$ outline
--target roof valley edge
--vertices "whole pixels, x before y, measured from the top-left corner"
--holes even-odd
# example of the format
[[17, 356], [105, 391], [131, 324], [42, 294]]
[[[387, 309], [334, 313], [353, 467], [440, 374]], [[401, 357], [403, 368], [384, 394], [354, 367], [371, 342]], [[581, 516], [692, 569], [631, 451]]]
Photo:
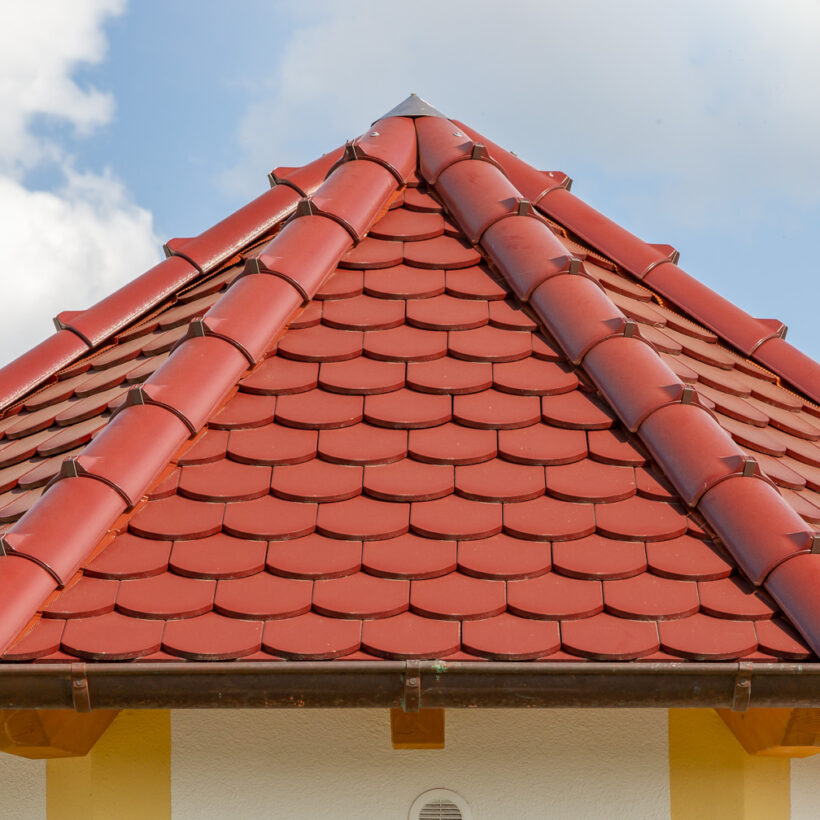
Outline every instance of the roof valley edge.
[[[664, 296], [678, 286], [658, 274], [673, 265], [673, 253], [628, 236], [633, 257], [626, 258], [585, 205], [554, 209], [548, 195], [566, 190], [566, 175], [540, 173], [458, 123], [414, 109], [407, 115], [379, 119], [361, 138], [301, 169], [277, 169], [274, 189], [196, 239], [169, 241], [170, 258], [87, 312], [59, 316], [54, 357], [26, 356], [0, 373], [5, 401], [18, 400], [40, 380], [111, 337], [182, 288], [197, 285], [203, 274], [217, 274], [244, 252], [244, 274], [198, 318], [193, 317], [165, 363], [128, 392], [110, 421], [83, 450], [66, 459], [41, 498], [0, 540], [0, 597], [4, 600], [0, 632], [0, 652], [10, 646], [47, 600], [73, 580], [79, 570], [131, 520], [146, 494], [167, 479], [169, 467], [204, 440], [201, 433], [231, 401], [247, 367], [261, 364], [291, 321], [307, 308], [340, 263], [388, 213], [417, 173], [443, 201], [455, 236], [463, 234], [480, 249], [517, 298], [542, 323], [567, 358], [644, 445], [684, 503], [701, 515], [751, 583], [765, 587], [815, 652], [820, 652], [820, 609], [812, 593], [820, 584], [820, 557], [811, 553], [817, 537], [761, 468], [720, 425], [707, 401], [674, 372], [645, 335], [644, 325], [626, 316], [589, 269], [596, 259], [583, 257], [556, 222]], [[717, 302], [707, 299], [705, 311], [687, 311], [751, 356], [779, 337], [779, 329], [747, 317], [763, 335], [749, 343], [747, 322], [743, 337], [720, 334], [713, 309]], [[783, 359], [790, 380], [812, 397], [813, 371], [787, 354]], [[407, 270], [422, 272], [436, 264], [418, 257]], [[439, 333], [441, 326], [419, 318], [413, 324]], [[327, 326], [355, 327], [326, 313]], [[399, 499], [389, 493], [371, 488], [370, 498]], [[267, 244], [249, 254], [247, 249], [273, 234]], [[416, 214], [433, 211], [420, 198]], [[368, 270], [367, 260], [352, 264], [353, 270]], [[470, 362], [470, 354], [457, 353], [456, 362]], [[391, 327], [383, 317], [371, 327]], [[327, 396], [346, 395], [338, 385]], [[506, 327], [498, 310], [495, 327]], [[375, 361], [392, 361], [376, 351]]]

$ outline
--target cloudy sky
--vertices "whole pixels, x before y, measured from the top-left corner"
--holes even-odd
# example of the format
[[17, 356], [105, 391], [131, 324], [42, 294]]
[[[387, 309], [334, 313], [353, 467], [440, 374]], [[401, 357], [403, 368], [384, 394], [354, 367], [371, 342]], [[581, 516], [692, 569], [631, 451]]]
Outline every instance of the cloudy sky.
[[653, 1], [417, 0], [411, 5], [371, 0], [218, 3], [211, 0], [42, 0], [5, 6], [0, 38], [0, 240], [5, 309], [0, 327], [0, 359], [7, 361], [48, 335], [55, 312], [86, 307], [159, 259], [162, 240], [196, 234], [267, 188], [266, 174], [273, 166], [302, 164], [358, 133], [413, 91], [541, 168], [566, 171], [574, 178], [573, 192], [648, 241], [673, 243], [682, 253], [681, 267], [755, 315], [785, 320], [792, 343], [820, 358], [817, 324], [820, 208], [820, 118], [817, 85], [820, 69], [820, 4], [813, 0], [673, 3]]

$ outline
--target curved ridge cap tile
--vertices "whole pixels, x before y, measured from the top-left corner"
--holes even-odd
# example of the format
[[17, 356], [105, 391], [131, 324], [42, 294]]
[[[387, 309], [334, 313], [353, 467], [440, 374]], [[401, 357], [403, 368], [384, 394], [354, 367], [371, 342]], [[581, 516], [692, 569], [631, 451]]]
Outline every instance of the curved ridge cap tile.
[[500, 273], [521, 301], [528, 301], [533, 291], [547, 279], [560, 273], [569, 271], [572, 255], [550, 229], [545, 230], [543, 223], [528, 216], [515, 215], [498, 221], [488, 227], [481, 239], [482, 246]]
[[435, 184], [443, 171], [455, 163], [468, 159], [479, 159], [493, 164], [502, 169], [488, 154], [484, 145], [474, 141], [458, 126], [448, 119], [439, 117], [421, 117], [414, 120], [418, 139], [419, 169], [422, 177], [430, 184]]
[[326, 216], [338, 222], [349, 232], [355, 242], [361, 241], [396, 189], [398, 184], [395, 176], [382, 164], [362, 159], [354, 158], [339, 165], [307, 202], [311, 213]]
[[416, 130], [412, 119], [404, 117], [385, 117], [375, 122], [372, 127], [352, 143], [357, 157], [361, 156], [382, 164], [392, 172], [399, 183], [406, 183], [415, 170], [417, 163], [417, 145]]
[[544, 172], [535, 168], [479, 133], [457, 120], [451, 121], [475, 142], [485, 145], [490, 155], [503, 169], [505, 173], [518, 190], [529, 200], [535, 203], [553, 188], [568, 188], [571, 181], [567, 175], [560, 172]]
[[342, 158], [344, 151], [344, 145], [334, 150], [301, 167], [277, 167], [267, 176], [272, 186], [282, 185], [290, 187], [302, 197], [307, 197], [320, 186], [334, 165]]
[[778, 336], [779, 328], [775, 328], [753, 317], [669, 261], [654, 267], [643, 277], [644, 283], [663, 296], [748, 356], [764, 341]]
[[0, 599], [3, 603], [3, 616], [0, 620], [0, 656], [12, 644], [56, 586], [55, 578], [39, 564], [22, 556], [4, 555], [0, 557]]
[[69, 330], [60, 330], [0, 369], [0, 409], [7, 407], [53, 376], [63, 367], [72, 362], [88, 350], [89, 344], [77, 334]]
[[111, 486], [123, 496], [129, 507], [133, 507], [188, 438], [189, 430], [179, 416], [160, 406], [144, 405], [129, 407], [117, 415], [81, 453], [63, 464], [61, 476], [81, 475], [98, 479]]
[[670, 404], [654, 411], [642, 422], [638, 430], [638, 436], [660, 467], [665, 477], [671, 482], [682, 498], [690, 506], [694, 506], [708, 490], [727, 477], [741, 473], [748, 465], [747, 457], [729, 435], [704, 408], [693, 404]]
[[344, 227], [332, 219], [321, 215], [306, 215], [287, 223], [281, 231], [265, 247], [257, 257], [247, 260], [245, 268], [245, 273], [263, 273], [278, 276], [290, 282], [302, 295], [305, 306], [313, 298], [323, 282], [336, 267], [340, 259], [353, 243], [352, 237]]
[[207, 336], [186, 339], [146, 382], [131, 389], [127, 395], [125, 405], [153, 403], [170, 409], [183, 419], [192, 433], [198, 432], [230, 390], [235, 386], [248, 366], [247, 360], [234, 345], [225, 340]]
[[491, 224], [517, 211], [522, 196], [497, 167], [487, 162], [471, 159], [448, 166], [439, 175], [435, 188], [456, 223], [464, 232], [471, 244], [477, 244], [485, 231]]
[[39, 500], [2, 538], [2, 545], [6, 553], [28, 557], [47, 570], [61, 587], [72, 577], [116, 520], [125, 510], [126, 504], [120, 493], [101, 481], [82, 477], [76, 477], [57, 482], [44, 493]]
[[278, 277], [259, 274], [248, 274], [241, 277], [205, 315], [200, 321], [205, 334], [215, 336], [233, 343], [252, 364], [260, 360], [293, 315], [303, 304], [303, 294], [289, 281]]
[[815, 402], [820, 403], [820, 364], [781, 338], [770, 338], [762, 343], [752, 354], [752, 358], [772, 370], [801, 391]]
[[584, 370], [590, 376], [609, 405], [613, 408], [630, 431], [635, 432], [643, 420], [662, 406], [680, 401], [683, 394], [684, 385], [649, 344], [638, 338], [619, 336], [603, 340], [588, 352], [584, 359]]
[[771, 484], [757, 477], [733, 476], [721, 482], [705, 493], [698, 505], [699, 510], [750, 581], [757, 586], [763, 583], [769, 573], [779, 564], [797, 553], [806, 552], [811, 548], [813, 532]]
[[624, 332], [626, 317], [597, 283], [586, 275], [567, 274], [549, 278], [533, 291], [528, 302], [572, 363], [578, 364], [593, 346], [604, 339]]
[[200, 272], [192, 263], [178, 255], [164, 260], [72, 319], [65, 326], [87, 341], [90, 346], [96, 346], [171, 295], [198, 276]]
[[820, 585], [820, 554], [801, 553], [783, 562], [771, 572], [764, 584], [765, 588], [788, 618], [791, 623], [801, 634], [816, 654], [820, 654], [820, 596], [816, 593]]
[[300, 197], [297, 191], [286, 185], [277, 185], [195, 237], [184, 240], [170, 240], [166, 245], [172, 256], [182, 256], [204, 273], [208, 273], [269, 232], [295, 209]]

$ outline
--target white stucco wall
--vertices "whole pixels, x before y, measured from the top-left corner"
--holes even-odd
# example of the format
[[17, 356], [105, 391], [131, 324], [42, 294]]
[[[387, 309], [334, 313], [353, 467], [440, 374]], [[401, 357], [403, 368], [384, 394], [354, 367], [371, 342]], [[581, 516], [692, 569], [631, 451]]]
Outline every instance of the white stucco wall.
[[42, 820], [46, 815], [46, 763], [42, 760], [31, 760], [0, 752], [0, 818], [11, 820]]
[[388, 820], [405, 818], [414, 799], [422, 792], [437, 787], [453, 789], [470, 803], [474, 820], [569, 818], [627, 820], [670, 817], [666, 710], [448, 710], [446, 749], [439, 751], [393, 751], [387, 710], [332, 710], [206, 711], [176, 711], [172, 717], [172, 803], [174, 820], [206, 820], [229, 817], [255, 818]]
[[808, 758], [791, 760], [790, 774], [791, 780], [791, 820], [817, 820], [820, 814], [820, 754]]

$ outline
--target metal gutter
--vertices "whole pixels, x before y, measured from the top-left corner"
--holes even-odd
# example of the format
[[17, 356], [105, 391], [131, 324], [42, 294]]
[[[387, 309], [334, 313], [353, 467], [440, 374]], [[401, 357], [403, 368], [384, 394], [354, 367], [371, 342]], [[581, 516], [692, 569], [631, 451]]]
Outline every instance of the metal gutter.
[[294, 707], [325, 708], [401, 707], [410, 712], [423, 707], [457, 708], [478, 707], [503, 708], [699, 707], [730, 708], [741, 711], [749, 707], [820, 707], [820, 663], [680, 662], [550, 662], [344, 661], [328, 661], [95, 663], [53, 664], [0, 664], [0, 709], [71, 708], [78, 710], [128, 708], [271, 708]]

